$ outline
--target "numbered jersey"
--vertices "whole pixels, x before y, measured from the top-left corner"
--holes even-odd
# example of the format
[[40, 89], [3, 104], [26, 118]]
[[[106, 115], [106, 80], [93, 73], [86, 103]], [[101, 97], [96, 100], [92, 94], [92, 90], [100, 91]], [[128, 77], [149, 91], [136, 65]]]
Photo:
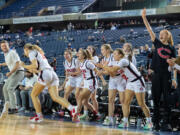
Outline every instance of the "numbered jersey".
[[[135, 65], [133, 66], [137, 66], [137, 64], [135, 56], [133, 54], [132, 59], [132, 63]], [[125, 55], [125, 57], [128, 61], [128, 56], [130, 55]]]
[[[112, 78], [116, 78], [121, 79], [121, 78], [127, 81], [128, 78], [127, 78], [123, 69], [119, 69], [117, 72], [115, 77], [109, 77]], [[120, 61], [111, 61], [109, 64], [110, 67], [117, 66], [119, 66]]]
[[95, 76], [96, 76], [94, 71], [95, 67], [95, 66], [90, 60], [86, 60], [82, 63], [80, 63], [80, 69], [83, 75], [83, 78], [87, 80], [95, 78]]
[[43, 56], [45, 55], [35, 50], [32, 51], [30, 51], [29, 56], [30, 61], [32, 62], [33, 60], [37, 60], [38, 67], [37, 70], [51, 69], [51, 67], [48, 62], [45, 56]]
[[118, 64], [119, 67], [123, 69], [126, 76], [128, 80], [128, 82], [130, 82], [136, 79], [138, 75], [139, 78], [141, 75], [139, 71], [137, 69], [133, 63], [126, 59], [121, 59]]
[[[79, 68], [79, 61], [77, 59], [73, 58], [72, 58], [71, 62], [69, 62], [66, 60], [65, 59], [64, 65], [65, 71], [70, 73], [75, 72], [76, 72], [76, 69]], [[72, 77], [72, 76], [71, 75], [71, 77]], [[75, 76], [74, 75], [74, 77], [75, 77]]]

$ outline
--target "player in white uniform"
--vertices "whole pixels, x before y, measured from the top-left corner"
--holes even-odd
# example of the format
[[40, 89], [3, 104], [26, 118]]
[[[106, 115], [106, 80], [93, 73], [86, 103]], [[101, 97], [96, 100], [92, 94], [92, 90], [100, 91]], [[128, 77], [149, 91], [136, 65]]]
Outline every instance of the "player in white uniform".
[[32, 91], [31, 96], [36, 112], [37, 115], [34, 117], [30, 118], [30, 121], [33, 122], [39, 122], [43, 121], [43, 119], [40, 101], [39, 102], [38, 96], [43, 90], [47, 85], [51, 98], [52, 96], [52, 100], [60, 104], [64, 107], [66, 107], [70, 112], [71, 110], [72, 117], [76, 111], [75, 107], [72, 106], [66, 99], [59, 97], [58, 92], [59, 81], [58, 77], [54, 71], [49, 64], [46, 58], [42, 49], [36, 45], [28, 44], [27, 43], [24, 47], [24, 52], [25, 56], [29, 57], [31, 63], [30, 65], [26, 65], [22, 62], [21, 61], [21, 65], [28, 70], [32, 72], [39, 72], [39, 77], [38, 81], [34, 86]]
[[96, 90], [98, 85], [97, 84], [97, 79], [96, 74], [98, 71], [95, 65], [89, 60], [87, 60], [91, 58], [91, 56], [88, 51], [84, 50], [79, 50], [78, 54], [78, 58], [80, 61], [80, 69], [83, 75], [83, 81], [84, 83], [83, 90], [80, 94], [78, 102], [78, 108], [77, 113], [73, 119], [75, 121], [79, 121], [79, 117], [78, 117], [81, 111], [83, 105], [91, 111], [92, 111], [95, 116], [97, 117], [98, 112], [95, 109], [89, 102], [89, 97], [90, 99], [91, 93], [92, 93]]
[[[82, 78], [81, 73], [79, 69], [79, 61], [75, 58], [72, 57], [72, 55], [71, 51], [67, 50], [64, 52], [64, 56], [65, 60], [63, 64], [64, 64], [65, 71], [66, 75], [66, 78], [64, 83], [62, 87], [63, 89], [65, 85], [65, 90], [64, 97], [67, 101], [69, 97], [69, 96], [74, 89], [76, 89], [77, 92], [75, 94], [76, 98], [76, 102], [77, 101], [81, 87]], [[64, 115], [64, 111], [62, 107], [62, 111], [61, 109], [60, 113], [62, 117]]]
[[[88, 46], [87, 49], [88, 52], [90, 53], [91, 57], [89, 60], [95, 65], [98, 64], [99, 60], [98, 56], [96, 56], [96, 51], [94, 47], [92, 46]], [[95, 109], [95, 111], [99, 112], [98, 111], [98, 103], [96, 97], [96, 89], [91, 95], [91, 97], [90, 98]], [[80, 120], [88, 120], [89, 119], [88, 114], [88, 110], [85, 106], [84, 109], [84, 114], [80, 116]], [[104, 76], [100, 76], [101, 81], [102, 79], [103, 86], [105, 86], [107, 84], [103, 77]]]
[[[122, 108], [123, 110], [124, 97], [124, 93], [126, 85], [127, 78], [126, 77], [123, 70], [121, 69], [119, 70], [118, 70], [115, 76], [112, 76], [110, 73], [109, 86], [109, 94], [108, 92], [109, 99], [108, 118], [105, 119], [103, 125], [107, 125], [107, 126], [111, 125], [115, 125], [113, 115], [114, 117], [114, 112], [115, 108], [114, 103], [117, 93], [118, 92], [119, 92], [120, 102], [122, 104]], [[120, 61], [118, 61], [122, 58], [121, 57], [118, 52], [119, 49], [116, 49], [113, 54], [113, 59], [114, 57], [113, 61], [110, 62], [110, 64], [108, 64], [109, 67], [118, 66], [118, 65]]]
[[[126, 59], [127, 58], [122, 58], [119, 63], [118, 66], [116, 66], [109, 68], [107, 65], [107, 63], [105, 63], [103, 69], [113, 75], [114, 73], [114, 76], [117, 72], [117, 71], [121, 69], [124, 70], [124, 74], [126, 75], [127, 79], [127, 83], [125, 93], [125, 98], [123, 110], [123, 114], [124, 116], [123, 121], [119, 126], [119, 128], [126, 127], [128, 127], [128, 117], [130, 112], [129, 107], [130, 109], [130, 104], [135, 92], [136, 98], [140, 107], [141, 107], [146, 117], [147, 122], [144, 128], [145, 129], [152, 129], [152, 124], [150, 116], [150, 112], [149, 109], [145, 103], [145, 83], [143, 78], [140, 73], [137, 69], [133, 64], [133, 63]], [[122, 57], [124, 57], [124, 54], [122, 50], [118, 50], [119, 54]]]

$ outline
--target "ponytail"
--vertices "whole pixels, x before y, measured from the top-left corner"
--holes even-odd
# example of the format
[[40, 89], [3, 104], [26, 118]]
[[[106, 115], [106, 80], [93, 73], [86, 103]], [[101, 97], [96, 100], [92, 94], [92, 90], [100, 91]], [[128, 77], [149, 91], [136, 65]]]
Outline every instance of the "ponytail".
[[85, 55], [86, 58], [84, 59], [87, 59], [92, 60], [92, 56], [87, 49], [86, 51], [85, 49], [86, 57]]
[[166, 31], [168, 32], [168, 45], [169, 43], [172, 47], [174, 44], [174, 43], [172, 35], [170, 31]]
[[44, 52], [40, 47], [36, 45], [32, 45], [31, 43], [27, 43], [26, 45], [25, 43], [24, 49], [27, 48], [29, 50], [35, 50], [43, 54], [44, 54]]
[[117, 54], [121, 54], [124, 58], [125, 55], [122, 49], [118, 48], [117, 48], [113, 51], [117, 51], [119, 53]]
[[124, 47], [125, 45], [129, 47], [129, 51], [127, 55], [128, 55], [128, 60], [132, 62], [133, 53], [132, 44], [130, 43], [126, 43], [125, 42]]
[[85, 60], [86, 59], [92, 60], [92, 56], [89, 52], [88, 50], [83, 50], [84, 49], [81, 50], [82, 52]]

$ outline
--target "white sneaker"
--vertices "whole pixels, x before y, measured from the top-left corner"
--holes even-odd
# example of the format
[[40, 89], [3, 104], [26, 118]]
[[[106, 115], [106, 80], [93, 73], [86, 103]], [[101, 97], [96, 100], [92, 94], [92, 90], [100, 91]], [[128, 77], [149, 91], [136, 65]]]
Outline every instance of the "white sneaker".
[[30, 122], [37, 123], [39, 123], [43, 121], [43, 116], [41, 116], [35, 115], [35, 116], [30, 118]]
[[114, 124], [114, 122], [113, 121], [109, 121], [111, 120], [107, 117], [106, 117], [103, 123], [103, 125], [108, 126], [113, 126]]
[[1, 119], [5, 118], [8, 114], [9, 104], [9, 102], [5, 102], [2, 112], [0, 118]]
[[74, 106], [72, 110], [70, 112], [72, 119], [74, 117], [77, 112], [77, 106]]

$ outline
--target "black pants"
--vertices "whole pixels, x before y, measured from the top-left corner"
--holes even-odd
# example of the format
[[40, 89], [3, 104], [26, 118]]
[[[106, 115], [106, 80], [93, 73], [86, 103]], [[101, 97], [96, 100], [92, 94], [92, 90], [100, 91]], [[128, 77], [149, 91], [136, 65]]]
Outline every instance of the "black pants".
[[[160, 116], [160, 107], [164, 109], [163, 115], [162, 118], [164, 124], [168, 124], [169, 122], [170, 110], [171, 112], [169, 102], [168, 103], [168, 98], [169, 92], [171, 88], [171, 73], [167, 72], [163, 73], [154, 73], [152, 77], [152, 94], [154, 106], [153, 116], [152, 119], [154, 123], [159, 123], [161, 119]], [[162, 105], [160, 105], [161, 99], [163, 99], [162, 101]]]
[[177, 88], [178, 100], [178, 106], [179, 104], [178, 108], [180, 108], [180, 72], [178, 73], [177, 74], [177, 81], [178, 85]]

